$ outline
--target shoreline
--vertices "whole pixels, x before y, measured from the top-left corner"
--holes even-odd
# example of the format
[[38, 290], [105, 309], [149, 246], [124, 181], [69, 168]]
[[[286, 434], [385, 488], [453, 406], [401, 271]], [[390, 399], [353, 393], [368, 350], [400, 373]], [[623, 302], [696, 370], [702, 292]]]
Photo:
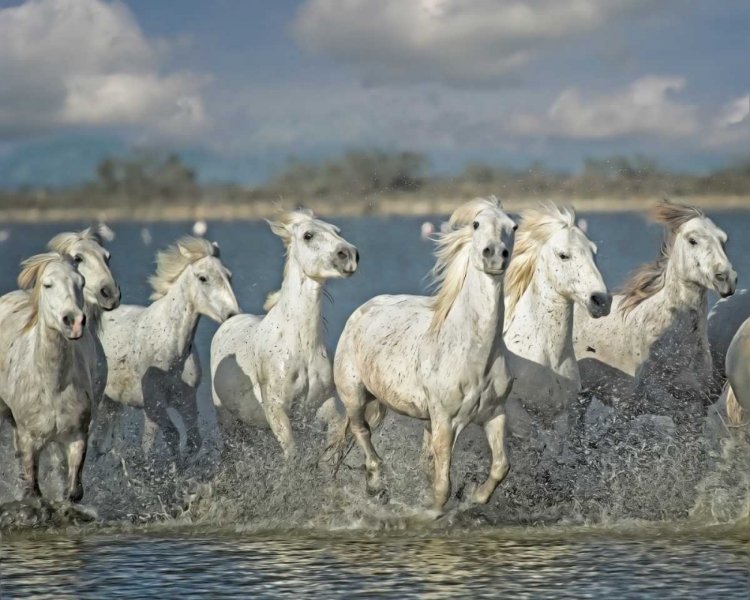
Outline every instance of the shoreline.
[[[214, 221], [249, 221], [272, 217], [281, 211], [294, 208], [296, 204], [287, 201], [258, 200], [241, 204], [218, 203], [213, 205], [208, 201], [197, 204], [167, 204], [114, 207], [52, 208], [18, 208], [0, 209], [0, 224], [21, 224], [81, 221], [120, 222], [170, 222], [203, 220]], [[328, 199], [312, 199], [300, 203], [322, 217], [392, 216], [423, 216], [448, 215], [460, 204], [470, 198], [427, 198], [416, 195], [393, 196], [375, 198], [370, 202], [344, 203]], [[660, 197], [641, 197], [625, 199], [574, 199], [550, 196], [549, 200], [561, 205], [571, 206], [579, 212], [610, 213], [643, 212], [658, 201]], [[750, 210], [750, 195], [736, 196], [715, 196], [700, 196], [672, 197], [674, 202], [690, 204], [710, 211], [741, 210]], [[503, 206], [513, 214], [533, 206], [545, 198], [503, 198]]]

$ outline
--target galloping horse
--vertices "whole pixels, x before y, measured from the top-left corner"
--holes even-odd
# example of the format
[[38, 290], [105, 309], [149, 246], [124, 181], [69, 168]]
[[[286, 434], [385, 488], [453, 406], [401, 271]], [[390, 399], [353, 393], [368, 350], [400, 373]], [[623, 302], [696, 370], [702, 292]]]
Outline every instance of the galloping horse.
[[573, 314], [575, 305], [586, 311], [593, 318], [607, 317], [612, 301], [595, 261], [596, 247], [575, 224], [575, 215], [572, 210], [560, 210], [551, 203], [522, 212], [513, 255], [505, 279], [505, 342], [508, 348], [515, 381], [508, 403], [511, 430], [518, 432], [522, 424], [517, 420], [529, 421], [518, 409], [524, 408], [550, 422], [562, 414], [581, 390], [580, 376], [573, 345]]
[[161, 428], [172, 457], [179, 457], [179, 433], [166, 411], [170, 407], [176, 407], [184, 420], [187, 434], [187, 453], [193, 453], [201, 444], [196, 393], [201, 379], [200, 363], [193, 342], [200, 316], [204, 315], [220, 323], [238, 313], [239, 309], [230, 281], [232, 275], [220, 261], [218, 245], [199, 238], [185, 236], [173, 245], [157, 254], [157, 269], [150, 282], [154, 290], [150, 306], [122, 305], [117, 310], [103, 314], [99, 335], [106, 359], [108, 374], [102, 404], [96, 416], [92, 442], [98, 452], [100, 437], [121, 404], [143, 409], [146, 422], [145, 439], [151, 441], [157, 426]]
[[287, 256], [281, 290], [268, 296], [264, 309], [268, 311], [265, 316], [242, 314], [221, 326], [212, 340], [211, 351], [212, 392], [220, 423], [228, 427], [235, 419], [259, 426], [269, 426], [282, 447], [287, 459], [296, 453], [296, 446], [289, 416], [294, 404], [311, 413], [332, 396], [333, 386], [330, 361], [325, 347], [322, 329], [322, 301], [325, 279], [349, 277], [357, 270], [359, 251], [340, 236], [338, 228], [315, 218], [310, 210], [298, 210], [281, 215], [276, 221], [269, 221], [272, 231], [281, 238], [286, 248]]
[[602, 363], [636, 379], [636, 386], [652, 398], [671, 397], [674, 392], [705, 393], [707, 385], [712, 381], [712, 366], [706, 324], [708, 290], [714, 290], [723, 297], [732, 295], [736, 288], [737, 276], [725, 252], [727, 237], [701, 210], [663, 200], [650, 211], [652, 220], [665, 226], [667, 230], [658, 260], [640, 268], [613, 299], [613, 314], [595, 321], [582, 311], [577, 310], [574, 328], [574, 343], [584, 382], [588, 376], [595, 380], [597, 368], [591, 362]]
[[[365, 455], [368, 491], [377, 495], [386, 491], [381, 474], [382, 462], [371, 442], [370, 426], [381, 420], [387, 408], [427, 422], [425, 437], [432, 450], [434, 461], [433, 503], [436, 510], [442, 510], [450, 494], [450, 468], [452, 448], [457, 437], [469, 423], [478, 423], [484, 427], [492, 453], [492, 463], [488, 479], [475, 491], [474, 500], [485, 504], [510, 469], [505, 448], [505, 419], [504, 402], [514, 383], [503, 338], [503, 278], [511, 255], [515, 225], [502, 209], [499, 200], [493, 198], [472, 200], [456, 210], [450, 218], [449, 229], [438, 237], [437, 262], [433, 270], [434, 279], [440, 287], [433, 297], [400, 295], [376, 297], [357, 309], [348, 320], [338, 345], [334, 363], [335, 384], [348, 415], [336, 445], [341, 457], [351, 431]], [[378, 417], [366, 418], [365, 411], [370, 403], [376, 403]]]
[[15, 438], [22, 461], [26, 496], [39, 496], [38, 469], [40, 452], [52, 441], [65, 445], [68, 467], [66, 498], [77, 503], [84, 495], [81, 474], [86, 454], [93, 390], [92, 376], [96, 359], [91, 346], [80, 342], [85, 330], [86, 318], [83, 308], [84, 280], [70, 258], [57, 253], [48, 253], [35, 256], [25, 261], [18, 279], [18, 287], [31, 293], [14, 292], [0, 298], [0, 421], [8, 420], [15, 429]]

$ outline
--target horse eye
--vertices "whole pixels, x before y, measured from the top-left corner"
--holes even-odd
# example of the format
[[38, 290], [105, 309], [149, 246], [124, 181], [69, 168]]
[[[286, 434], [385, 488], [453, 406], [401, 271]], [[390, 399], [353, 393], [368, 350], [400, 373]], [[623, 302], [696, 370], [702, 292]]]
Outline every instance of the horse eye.
[[689, 238], [689, 242], [691, 246], [695, 246], [697, 245], [697, 241], [693, 238]]
[[53, 287], [53, 284], [51, 283], [45, 283], [43, 284], [44, 288], [45, 288], [49, 289]]
[[75, 263], [78, 264], [82, 263], [83, 261], [83, 257], [80, 255], [76, 255], [74, 258]]
[[306, 232], [303, 237], [305, 241], [310, 241], [313, 237], [313, 233], [311, 232]]
[[199, 281], [202, 283], [207, 283], [207, 279], [204, 275], [200, 275], [199, 277]]
[[479, 222], [474, 220], [473, 225], [474, 230], [477, 230], [479, 227]]
[[568, 254], [564, 253], [559, 253], [558, 255], [561, 260], [565, 261], [570, 259], [570, 257]]

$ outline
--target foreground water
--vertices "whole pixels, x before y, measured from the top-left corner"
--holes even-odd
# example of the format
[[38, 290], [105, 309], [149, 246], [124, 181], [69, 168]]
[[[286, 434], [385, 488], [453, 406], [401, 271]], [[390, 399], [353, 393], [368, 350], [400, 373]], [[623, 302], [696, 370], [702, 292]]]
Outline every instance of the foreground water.
[[[283, 466], [278, 445], [268, 433], [245, 429], [230, 439], [217, 433], [205, 375], [200, 395], [204, 448], [182, 472], [170, 465], [144, 461], [139, 446], [138, 412], [126, 414], [111, 453], [85, 466], [86, 503], [108, 524], [50, 535], [6, 538], [1, 545], [0, 598], [205, 597], [494, 597], [509, 593], [509, 597], [749, 598], [747, 528], [704, 529], [708, 524], [731, 523], [748, 513], [750, 447], [742, 436], [729, 436], [720, 419], [676, 424], [670, 417], [645, 415], [633, 420], [585, 394], [574, 409], [580, 430], [574, 445], [560, 444], [555, 453], [510, 441], [511, 473], [486, 507], [476, 511], [463, 504], [473, 486], [484, 476], [490, 459], [481, 432], [468, 429], [458, 442], [452, 470], [454, 492], [448, 507], [456, 514], [431, 525], [427, 534], [384, 533], [414, 515], [411, 507], [423, 504], [430, 483], [418, 466], [422, 426], [413, 420], [390, 415], [375, 437], [387, 466], [392, 504], [384, 508], [364, 496], [360, 454], [355, 450], [335, 480], [315, 465], [320, 432], [303, 431], [303, 448], [310, 449], [301, 464]], [[358, 246], [363, 261], [354, 279], [330, 284], [334, 302], [323, 307], [331, 351], [351, 311], [377, 293], [423, 293], [425, 274], [433, 264], [431, 245], [418, 237], [422, 218], [371, 218], [336, 220], [346, 238]], [[264, 296], [280, 284], [283, 247], [263, 223], [210, 223], [207, 237], [222, 244], [222, 258], [234, 273], [234, 286], [242, 309], [259, 313]], [[647, 227], [638, 215], [587, 215], [590, 236], [599, 245], [599, 265], [609, 286], [614, 288], [636, 264], [652, 259], [658, 250], [659, 229]], [[191, 223], [148, 224], [151, 243], [145, 243], [141, 224], [116, 226], [117, 239], [110, 243], [113, 270], [122, 288], [124, 303], [147, 303], [154, 252], [190, 230]], [[0, 293], [13, 289], [19, 260], [43, 249], [47, 240], [70, 224], [12, 227], [10, 239], [0, 246]], [[728, 253], [742, 280], [750, 273], [750, 212], [714, 215], [730, 237]], [[0, 502], [18, 498], [17, 470], [7, 426], [0, 433]], [[217, 326], [203, 319], [195, 341], [207, 373], [210, 338]], [[59, 478], [46, 477], [43, 490], [59, 494]], [[514, 528], [508, 524], [555, 524], [554, 529]], [[179, 529], [153, 529], [174, 518]], [[699, 529], [677, 530], [674, 523], [687, 521]], [[221, 523], [221, 529], [207, 530], [206, 523]], [[356, 525], [358, 532], [335, 533]], [[277, 532], [258, 535], [258, 528]], [[593, 522], [605, 529], [581, 526]]]
[[517, 530], [471, 531], [446, 537], [338, 535], [257, 536], [234, 532], [102, 535], [6, 540], [2, 548], [2, 598], [261, 598], [541, 598], [746, 599], [750, 592], [748, 538], [735, 530], [689, 532], [632, 530], [627, 534], [609, 531], [597, 533], [558, 529], [548, 532]]

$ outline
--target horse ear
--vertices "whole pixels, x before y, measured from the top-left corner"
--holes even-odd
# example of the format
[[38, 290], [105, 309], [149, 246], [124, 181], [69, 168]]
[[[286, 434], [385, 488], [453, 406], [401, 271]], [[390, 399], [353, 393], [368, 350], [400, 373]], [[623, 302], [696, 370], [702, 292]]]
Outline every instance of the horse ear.
[[213, 251], [213, 256], [219, 258], [220, 256], [220, 248], [217, 242], [212, 240], [211, 244]]
[[186, 258], [190, 259], [192, 256], [188, 249], [183, 246], [182, 244], [178, 243], [178, 248], [182, 256]]
[[267, 219], [266, 220], [270, 227], [273, 233], [278, 236], [283, 240], [286, 245], [291, 238], [291, 232], [287, 226], [287, 225], [280, 221], [275, 221]]

